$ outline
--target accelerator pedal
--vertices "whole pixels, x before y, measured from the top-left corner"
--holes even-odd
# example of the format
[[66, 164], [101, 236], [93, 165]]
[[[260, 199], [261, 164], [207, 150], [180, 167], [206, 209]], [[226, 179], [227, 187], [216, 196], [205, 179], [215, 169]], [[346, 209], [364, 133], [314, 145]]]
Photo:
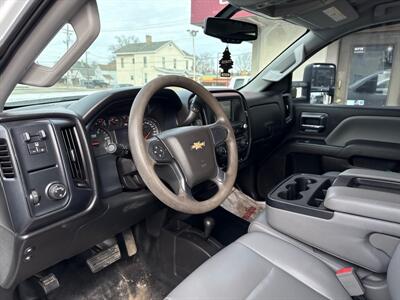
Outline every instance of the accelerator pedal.
[[134, 236], [131, 230], [129, 229], [127, 230], [126, 230], [122, 233], [124, 241], [125, 246], [129, 257], [134, 256], [137, 252], [137, 248]]

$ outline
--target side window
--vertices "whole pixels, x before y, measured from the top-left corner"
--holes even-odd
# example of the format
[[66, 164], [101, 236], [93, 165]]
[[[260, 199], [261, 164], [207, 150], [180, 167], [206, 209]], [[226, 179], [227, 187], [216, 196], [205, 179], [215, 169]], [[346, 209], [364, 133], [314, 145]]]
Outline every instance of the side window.
[[350, 34], [322, 49], [299, 67], [293, 74], [293, 86], [296, 90], [296, 97], [297, 101], [315, 104], [322, 104], [355, 105], [372, 107], [393, 106], [400, 106], [400, 91], [397, 84], [390, 84], [400, 81], [400, 24], [377, 27]]

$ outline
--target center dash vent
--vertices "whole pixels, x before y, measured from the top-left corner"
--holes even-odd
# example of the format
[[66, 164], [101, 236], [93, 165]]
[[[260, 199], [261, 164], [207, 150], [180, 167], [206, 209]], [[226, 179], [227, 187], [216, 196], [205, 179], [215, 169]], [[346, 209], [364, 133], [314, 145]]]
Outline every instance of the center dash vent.
[[61, 129], [61, 133], [68, 157], [68, 160], [71, 172], [71, 176], [78, 186], [86, 185], [86, 175], [81, 152], [78, 144], [77, 135], [75, 127], [69, 127]]
[[3, 139], [0, 139], [0, 167], [2, 174], [3, 178], [14, 178], [15, 176], [15, 172], [11, 158], [8, 145], [7, 140]]

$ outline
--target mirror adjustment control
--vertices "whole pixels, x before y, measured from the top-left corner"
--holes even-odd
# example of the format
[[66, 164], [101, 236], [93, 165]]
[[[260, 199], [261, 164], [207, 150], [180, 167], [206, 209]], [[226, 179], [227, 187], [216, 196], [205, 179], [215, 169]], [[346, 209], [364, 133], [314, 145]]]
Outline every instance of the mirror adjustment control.
[[68, 192], [67, 189], [67, 188], [64, 184], [60, 183], [51, 183], [47, 186], [46, 191], [46, 193], [49, 198], [53, 200], [60, 200], [66, 197]]

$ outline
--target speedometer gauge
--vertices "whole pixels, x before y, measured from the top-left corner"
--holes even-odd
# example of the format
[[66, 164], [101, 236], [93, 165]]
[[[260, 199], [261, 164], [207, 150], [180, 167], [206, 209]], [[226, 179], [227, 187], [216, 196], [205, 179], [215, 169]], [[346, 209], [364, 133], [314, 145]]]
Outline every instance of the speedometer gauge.
[[147, 139], [151, 138], [156, 135], [160, 133], [160, 131], [159, 126], [156, 120], [149, 118], [145, 118], [143, 124], [143, 135], [145, 139]]

